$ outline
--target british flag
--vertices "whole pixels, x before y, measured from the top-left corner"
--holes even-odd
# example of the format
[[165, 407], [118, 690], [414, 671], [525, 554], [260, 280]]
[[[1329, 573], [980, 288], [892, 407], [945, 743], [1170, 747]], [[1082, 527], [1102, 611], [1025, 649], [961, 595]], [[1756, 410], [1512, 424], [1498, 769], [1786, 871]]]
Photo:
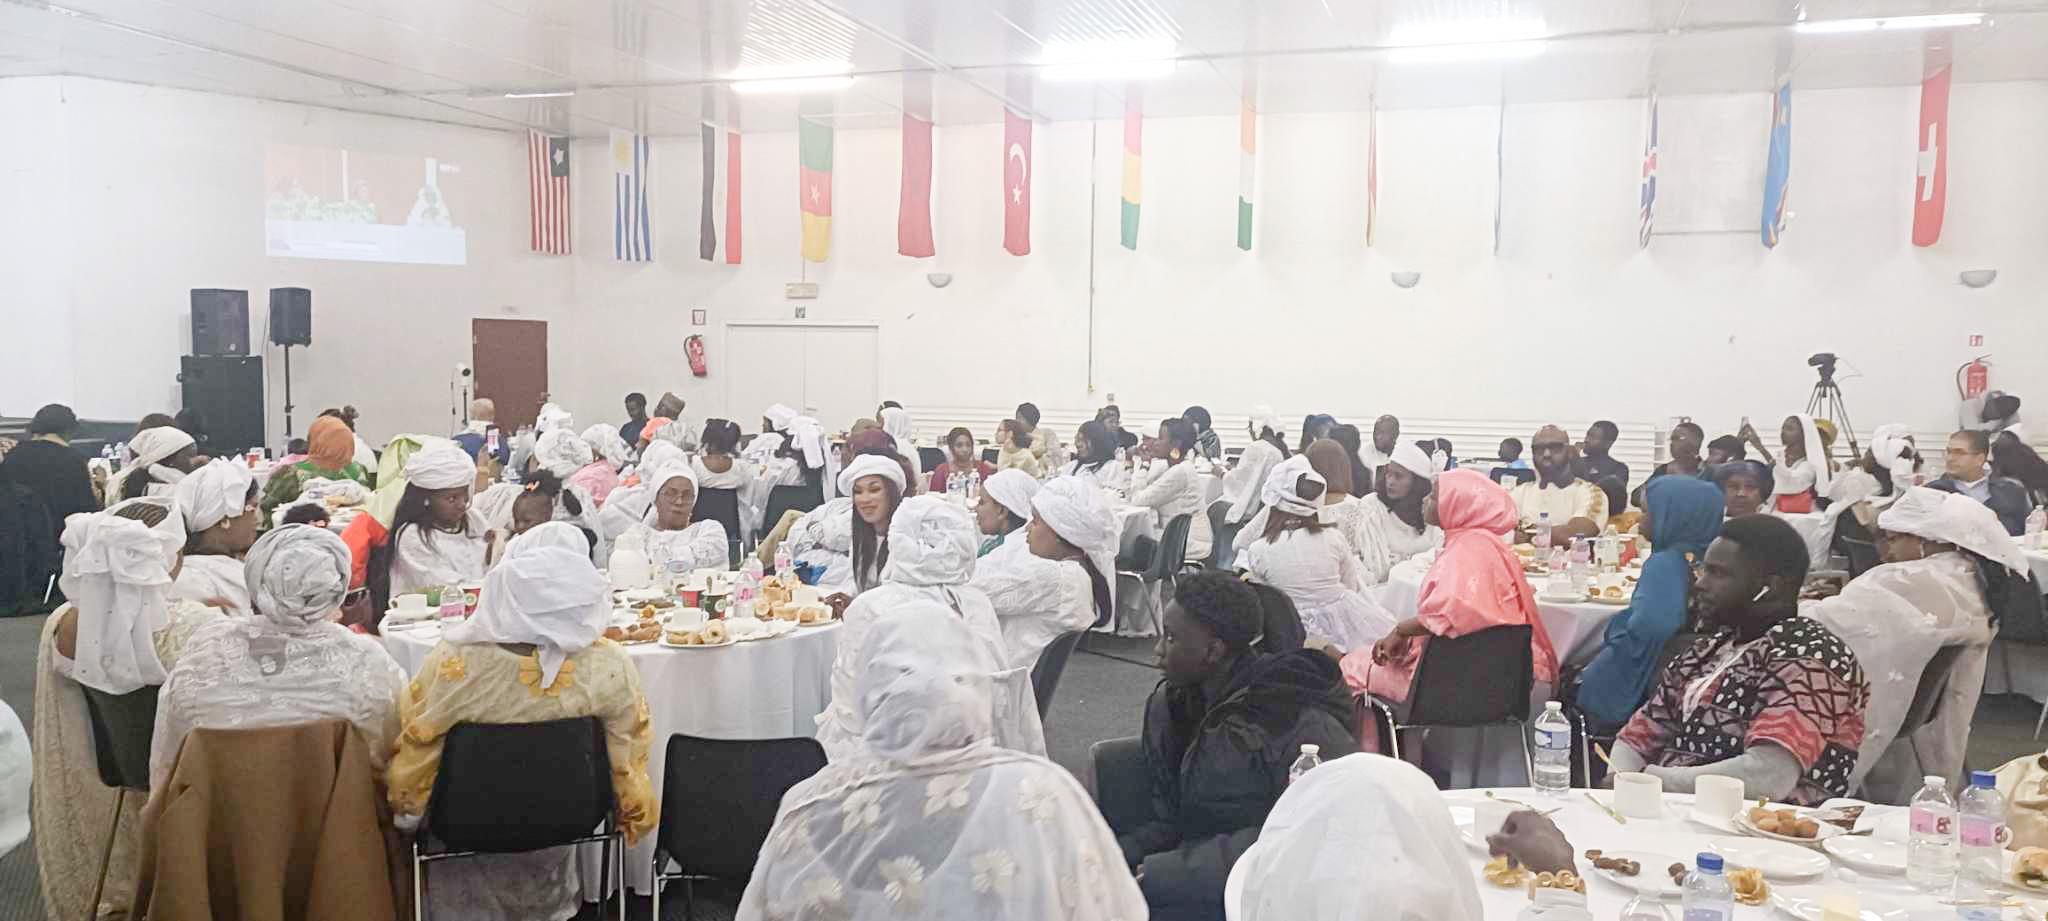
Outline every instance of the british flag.
[[1655, 203], [1657, 190], [1658, 152], [1658, 98], [1653, 90], [1648, 99], [1648, 124], [1640, 184], [1639, 248], [1647, 248], [1653, 232]]

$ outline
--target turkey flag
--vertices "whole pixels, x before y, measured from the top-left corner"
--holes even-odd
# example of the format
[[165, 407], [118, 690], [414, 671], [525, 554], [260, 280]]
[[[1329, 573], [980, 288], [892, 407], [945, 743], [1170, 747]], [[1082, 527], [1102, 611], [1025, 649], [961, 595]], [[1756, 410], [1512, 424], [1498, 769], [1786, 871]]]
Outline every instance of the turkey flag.
[[1921, 89], [1912, 241], [1915, 246], [1926, 247], [1934, 245], [1939, 240], [1945, 212], [1947, 162], [1949, 151], [1948, 113], [1952, 66], [1950, 49], [1944, 44], [1937, 44], [1931, 35], [1924, 51], [1923, 79]]
[[1003, 190], [1004, 224], [1004, 249], [1013, 255], [1024, 256], [1030, 253], [1032, 122], [1028, 119], [1005, 108]]

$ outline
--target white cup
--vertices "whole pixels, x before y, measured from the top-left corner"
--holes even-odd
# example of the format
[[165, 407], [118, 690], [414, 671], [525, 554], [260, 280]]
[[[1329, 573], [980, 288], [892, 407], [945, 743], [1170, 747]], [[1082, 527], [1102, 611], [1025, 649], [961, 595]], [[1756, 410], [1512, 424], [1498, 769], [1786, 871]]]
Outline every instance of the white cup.
[[409, 612], [424, 611], [427, 607], [427, 595], [419, 593], [397, 595], [393, 600], [393, 605], [396, 609]]
[[1741, 809], [1745, 796], [1744, 782], [1739, 778], [1717, 775], [1703, 775], [1695, 779], [1695, 810], [1704, 816], [1726, 818], [1734, 815]]
[[1507, 817], [1521, 808], [1516, 805], [1496, 800], [1490, 799], [1473, 804], [1474, 818], [1474, 838], [1483, 845], [1488, 836], [1498, 832]]
[[667, 627], [672, 630], [695, 630], [700, 629], [707, 623], [707, 614], [703, 609], [695, 607], [683, 607], [675, 610]]
[[1661, 816], [1663, 786], [1660, 778], [1645, 773], [1624, 772], [1614, 775], [1613, 807], [1625, 817], [1653, 819]]
[[821, 603], [821, 591], [814, 586], [804, 585], [798, 585], [792, 589], [792, 603], [801, 605]]

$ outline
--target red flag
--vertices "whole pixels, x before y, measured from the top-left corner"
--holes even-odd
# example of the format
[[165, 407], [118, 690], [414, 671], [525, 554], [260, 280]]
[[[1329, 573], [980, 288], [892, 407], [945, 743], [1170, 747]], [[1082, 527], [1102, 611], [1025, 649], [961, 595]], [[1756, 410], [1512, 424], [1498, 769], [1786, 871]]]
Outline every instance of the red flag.
[[728, 149], [727, 191], [726, 196], [726, 243], [725, 262], [730, 265], [738, 265], [742, 262], [741, 231], [742, 226], [741, 195], [741, 134], [737, 131], [729, 131], [727, 135]]
[[902, 119], [901, 183], [899, 205], [898, 244], [900, 254], [913, 257], [928, 257], [935, 254], [930, 203], [933, 171], [932, 122], [906, 113]]
[[1933, 246], [1939, 239], [1945, 212], [1946, 186], [1946, 162], [1949, 154], [1948, 107], [1952, 68], [1950, 49], [1931, 35], [1924, 49], [1923, 79], [1921, 90], [1912, 243], [1918, 247]]
[[1004, 216], [1004, 249], [1013, 255], [1021, 256], [1030, 254], [1032, 127], [1031, 120], [1005, 108], [1003, 194]]

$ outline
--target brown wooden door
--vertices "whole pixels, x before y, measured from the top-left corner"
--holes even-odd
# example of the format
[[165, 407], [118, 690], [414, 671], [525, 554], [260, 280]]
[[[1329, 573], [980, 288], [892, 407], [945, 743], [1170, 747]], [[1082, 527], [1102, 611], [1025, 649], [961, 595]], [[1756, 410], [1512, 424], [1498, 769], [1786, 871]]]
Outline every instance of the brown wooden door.
[[472, 322], [472, 346], [476, 396], [492, 399], [495, 403], [497, 424], [508, 432], [534, 423], [541, 405], [548, 399], [548, 364], [547, 325], [545, 321], [475, 318]]

